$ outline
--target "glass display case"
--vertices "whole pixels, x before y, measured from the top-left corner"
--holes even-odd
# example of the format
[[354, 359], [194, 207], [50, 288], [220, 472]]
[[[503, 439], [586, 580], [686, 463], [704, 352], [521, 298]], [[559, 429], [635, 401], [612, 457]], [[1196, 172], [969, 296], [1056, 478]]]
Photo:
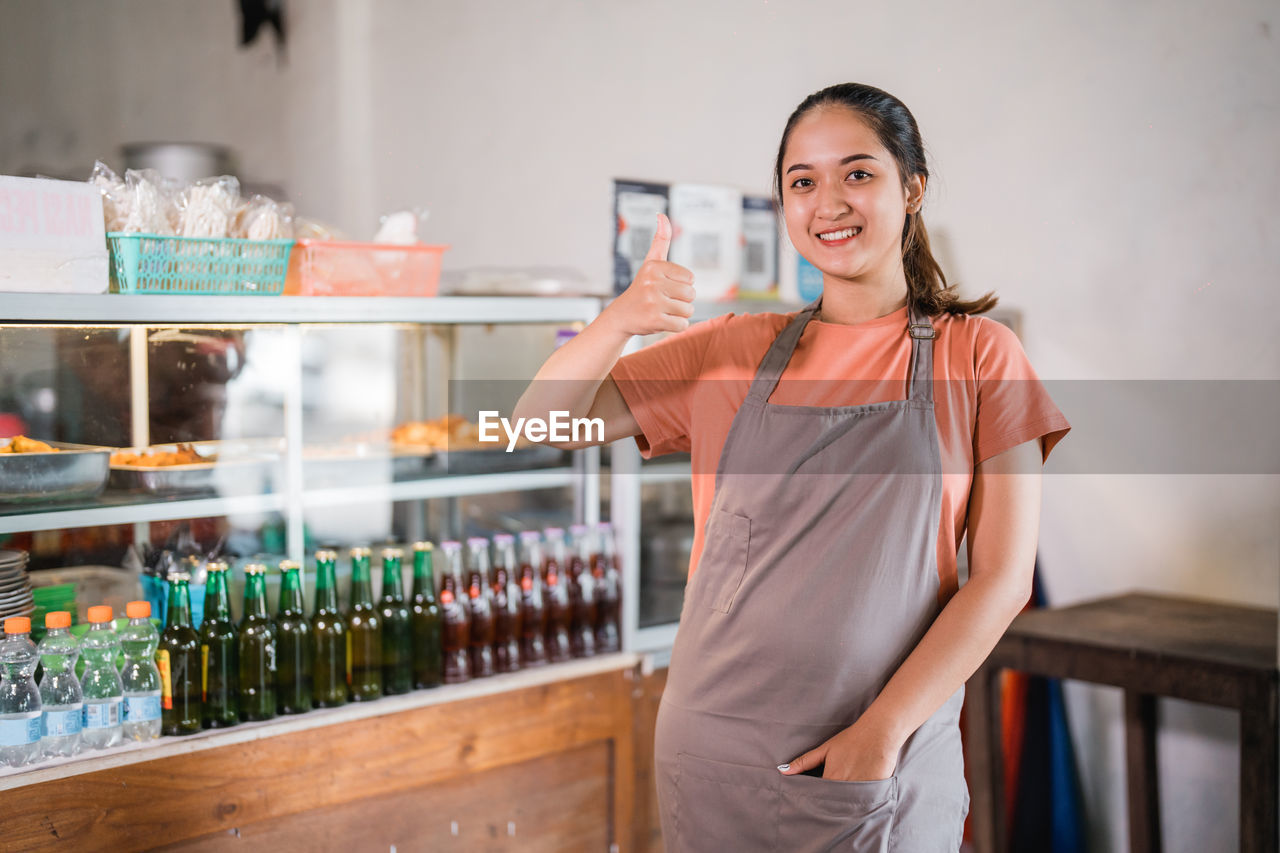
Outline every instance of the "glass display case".
[[316, 548], [460, 538], [597, 521], [601, 514], [598, 447], [570, 453], [540, 446], [509, 453], [477, 447], [467, 425], [482, 407], [510, 413], [531, 368], [549, 355], [561, 330], [587, 324], [600, 310], [596, 299], [498, 298], [377, 299], [4, 294], [0, 304], [0, 427], [56, 444], [59, 452], [0, 469], [0, 546], [28, 550], [33, 570], [100, 564], [117, 567], [128, 546], [164, 545], [181, 530], [205, 550], [224, 549], [242, 557], [303, 560]]

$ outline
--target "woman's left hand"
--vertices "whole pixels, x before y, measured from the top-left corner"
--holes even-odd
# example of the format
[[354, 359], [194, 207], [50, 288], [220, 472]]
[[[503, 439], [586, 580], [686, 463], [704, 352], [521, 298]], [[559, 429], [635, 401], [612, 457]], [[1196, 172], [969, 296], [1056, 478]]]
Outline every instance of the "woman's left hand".
[[785, 775], [796, 775], [823, 764], [823, 778], [846, 781], [869, 781], [886, 779], [895, 772], [900, 745], [891, 738], [877, 732], [864, 723], [865, 717], [820, 745], [778, 768]]

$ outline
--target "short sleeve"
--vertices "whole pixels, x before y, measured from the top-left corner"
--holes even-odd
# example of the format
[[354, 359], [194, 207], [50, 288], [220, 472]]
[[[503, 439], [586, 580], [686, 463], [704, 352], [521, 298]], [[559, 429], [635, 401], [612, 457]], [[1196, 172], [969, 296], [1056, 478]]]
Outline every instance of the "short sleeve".
[[715, 335], [731, 315], [726, 315], [692, 325], [687, 329], [621, 358], [610, 374], [642, 432], [635, 439], [644, 458], [690, 450], [690, 429], [693, 393], [707, 352]]
[[1031, 365], [1017, 337], [1012, 330], [996, 321], [982, 317], [975, 338], [975, 369], [977, 380], [976, 424], [973, 437], [974, 465], [978, 464], [1018, 445], [1034, 439], [1040, 439], [1043, 460], [1047, 460], [1051, 449], [1070, 431], [1070, 425], [1053, 401]]

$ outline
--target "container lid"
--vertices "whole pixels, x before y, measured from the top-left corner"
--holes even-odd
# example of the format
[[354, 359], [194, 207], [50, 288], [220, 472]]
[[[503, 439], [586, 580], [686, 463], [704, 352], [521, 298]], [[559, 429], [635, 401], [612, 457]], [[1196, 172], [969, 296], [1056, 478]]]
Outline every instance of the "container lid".
[[525, 530], [520, 533], [520, 540], [523, 542], [535, 542], [540, 541], [541, 535], [537, 530]]
[[281, 573], [288, 571], [301, 569], [301, 566], [298, 562], [290, 560], [284, 560], [279, 562], [278, 567]]
[[131, 619], [144, 618], [150, 618], [151, 612], [151, 605], [149, 601], [132, 601], [127, 603], [126, 608], [126, 616]]
[[564, 533], [563, 528], [555, 527], [549, 527], [544, 529], [544, 535], [548, 538], [559, 537], [563, 537]]
[[71, 624], [71, 617], [69, 611], [52, 611], [45, 614], [45, 627], [49, 629], [69, 628]]
[[493, 540], [495, 544], [502, 544], [514, 542], [515, 538], [511, 533], [498, 533], [493, 536]]
[[107, 623], [113, 621], [113, 610], [111, 606], [105, 605], [92, 606], [88, 610], [88, 619], [91, 624]]
[[26, 617], [13, 616], [6, 619], [4, 623], [4, 630], [6, 634], [29, 634], [31, 628], [30, 619]]
[[337, 554], [336, 551], [329, 549], [323, 549], [315, 551], [315, 560], [318, 562], [335, 562], [337, 558]]
[[370, 547], [358, 546], [350, 549], [350, 557], [354, 559], [362, 557], [369, 557], [371, 553]]
[[244, 572], [246, 575], [255, 574], [262, 574], [266, 572], [266, 566], [261, 563], [250, 563], [244, 567]]
[[414, 542], [412, 546], [414, 551], [433, 551], [434, 547], [433, 543], [426, 541], [417, 541], [419, 542]]
[[389, 559], [403, 559], [403, 553], [402, 549], [394, 547], [383, 548], [381, 552], [381, 556], [384, 560]]
[[469, 537], [467, 540], [467, 546], [474, 548], [487, 548], [489, 544], [489, 540], [483, 537]]

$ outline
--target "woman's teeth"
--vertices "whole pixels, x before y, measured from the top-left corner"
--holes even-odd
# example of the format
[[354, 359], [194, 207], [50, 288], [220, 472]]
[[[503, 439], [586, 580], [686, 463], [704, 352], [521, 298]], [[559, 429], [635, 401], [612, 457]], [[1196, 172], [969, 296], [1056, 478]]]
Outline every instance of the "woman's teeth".
[[824, 233], [818, 235], [819, 239], [826, 241], [834, 241], [851, 238], [863, 229], [859, 228], [848, 228], [840, 231]]

